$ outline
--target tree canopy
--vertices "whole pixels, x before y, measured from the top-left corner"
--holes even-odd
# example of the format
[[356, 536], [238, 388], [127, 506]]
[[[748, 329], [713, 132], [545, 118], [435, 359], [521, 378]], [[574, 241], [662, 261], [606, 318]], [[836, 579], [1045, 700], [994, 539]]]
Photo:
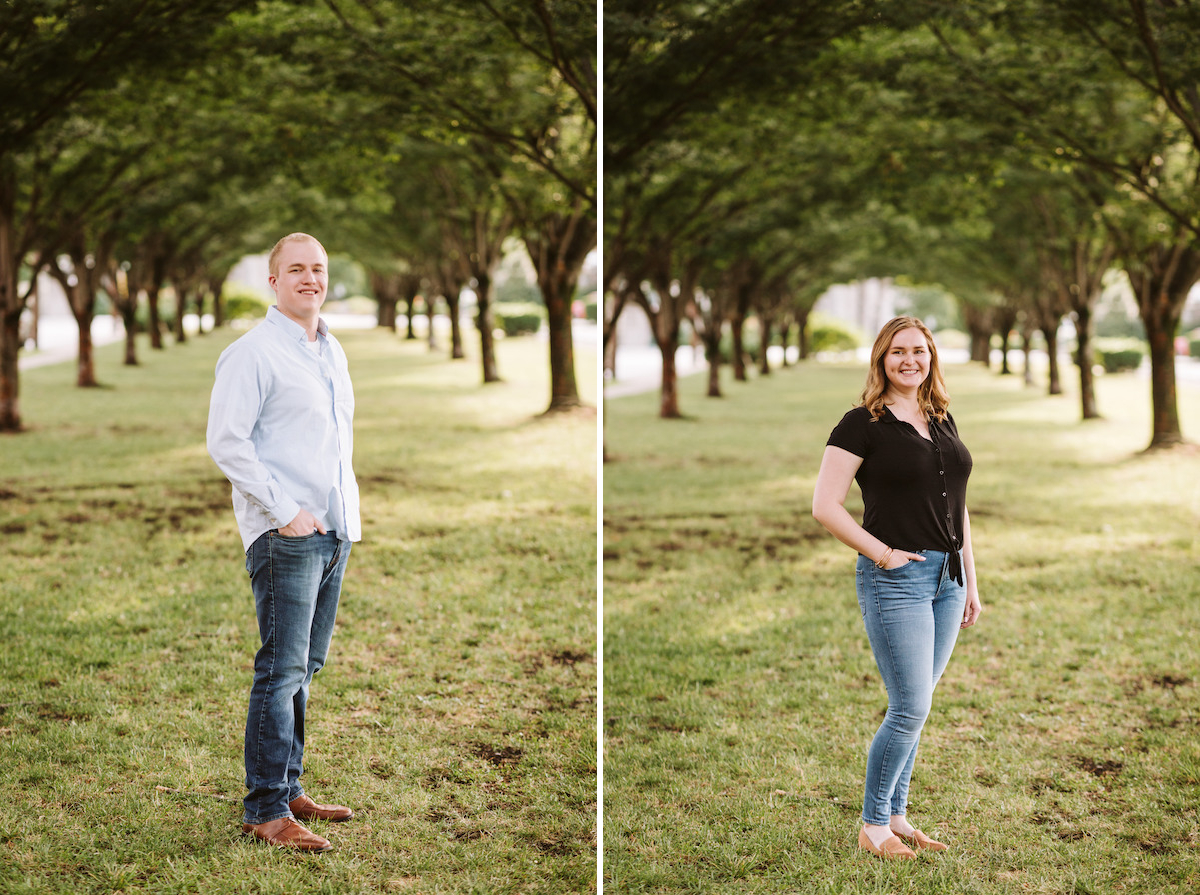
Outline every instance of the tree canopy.
[[[948, 288], [957, 296], [986, 357], [987, 336], [1024, 320], [1053, 339], [1064, 314], [1076, 324], [1084, 418], [1097, 413], [1091, 394], [1091, 315], [1109, 269], [1124, 270], [1138, 299], [1151, 353], [1154, 446], [1180, 441], [1171, 349], [1188, 291], [1200, 276], [1200, 183], [1200, 23], [1194, 6], [1147, 0], [1044, 0], [784, 5], [763, 0], [716, 3], [605, 4], [605, 284], [614, 310], [638, 302], [651, 317], [664, 362], [663, 416], [679, 415], [671, 359], [683, 317], [724, 307], [706, 328], [732, 325], [736, 344], [742, 315], [755, 306], [765, 326], [786, 308], [802, 317], [823, 288], [840, 280], [887, 276]], [[747, 296], [722, 303], [737, 281]]]
[[[80, 385], [95, 384], [87, 333], [98, 289], [106, 289], [132, 325], [139, 297], [149, 305], [151, 342], [162, 345], [156, 295], [169, 281], [180, 303], [219, 299], [221, 283], [238, 256], [264, 249], [285, 232], [302, 229], [318, 234], [330, 251], [350, 254], [378, 272], [409, 274], [423, 293], [474, 287], [486, 311], [488, 285], [508, 236], [526, 241], [538, 271], [551, 322], [552, 410], [580, 403], [574, 383], [569, 304], [583, 259], [596, 243], [596, 8], [588, 3], [511, 0], [392, 3], [357, 0], [148, 0], [102, 3], [36, 0], [0, 10], [0, 93], [5, 99], [0, 140], [0, 429], [21, 428], [18, 382], [19, 322], [34, 282], [19, 271], [49, 271], [66, 283], [80, 329]], [[490, 350], [490, 316], [480, 313], [485, 380], [498, 378]], [[498, 225], [482, 243], [473, 228], [485, 219]], [[131, 338], [126, 361], [137, 362]]]

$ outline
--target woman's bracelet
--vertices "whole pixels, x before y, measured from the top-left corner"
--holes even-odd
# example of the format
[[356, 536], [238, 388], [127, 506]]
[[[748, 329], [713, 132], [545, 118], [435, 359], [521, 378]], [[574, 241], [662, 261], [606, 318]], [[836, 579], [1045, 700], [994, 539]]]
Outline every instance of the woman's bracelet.
[[880, 559], [875, 564], [878, 568], [883, 569], [890, 559], [894, 551], [894, 547], [888, 547]]

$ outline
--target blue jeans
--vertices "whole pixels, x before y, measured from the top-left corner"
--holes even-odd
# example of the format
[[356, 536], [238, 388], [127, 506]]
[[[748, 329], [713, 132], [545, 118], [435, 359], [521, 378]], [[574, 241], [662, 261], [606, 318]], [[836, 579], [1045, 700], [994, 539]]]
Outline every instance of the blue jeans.
[[876, 663], [888, 692], [888, 710], [872, 742], [868, 755], [862, 818], [868, 824], [889, 825], [891, 815], [906, 815], [909, 785], [921, 732], [931, 708], [933, 691], [948, 662], [959, 632], [965, 606], [966, 590], [948, 575], [949, 553], [929, 550], [917, 551], [927, 559], [923, 562], [914, 561], [892, 570], [880, 570], [867, 557], [858, 556], [856, 575], [858, 600]]
[[257, 824], [292, 815], [287, 804], [304, 793], [299, 781], [302, 771], [305, 713], [310, 681], [325, 663], [333, 632], [342, 581], [352, 544], [338, 539], [335, 531], [291, 539], [271, 530], [258, 538], [246, 553], [246, 566], [251, 579], [262, 646], [256, 654], [245, 734], [246, 797], [244, 823]]

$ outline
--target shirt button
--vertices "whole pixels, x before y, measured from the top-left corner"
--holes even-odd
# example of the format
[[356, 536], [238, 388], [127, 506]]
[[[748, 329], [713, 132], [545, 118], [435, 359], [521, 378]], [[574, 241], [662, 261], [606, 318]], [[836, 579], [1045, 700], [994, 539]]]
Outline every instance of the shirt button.
[[943, 475], [944, 477], [944, 471], [940, 470], [939, 471], [939, 475]]
[[944, 492], [942, 494], [943, 497], [946, 497], [948, 493]]

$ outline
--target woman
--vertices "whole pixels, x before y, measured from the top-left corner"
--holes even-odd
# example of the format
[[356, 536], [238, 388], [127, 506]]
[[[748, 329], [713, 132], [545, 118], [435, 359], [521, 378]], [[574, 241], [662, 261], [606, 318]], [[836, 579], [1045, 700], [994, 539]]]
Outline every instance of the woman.
[[[860, 404], [846, 414], [831, 435], [823, 457], [813, 497], [813, 516], [838, 539], [858, 552], [856, 577], [858, 599], [875, 660], [888, 691], [888, 711], [869, 749], [859, 846], [883, 858], [915, 858], [912, 847], [940, 851], [948, 847], [909, 825], [906, 815], [908, 789], [920, 735], [931, 706], [932, 692], [948, 661], [959, 630], [975, 624], [980, 612], [965, 492], [972, 461], [947, 410], [949, 400], [931, 333], [916, 317], [896, 317], [883, 327], [872, 348], [871, 365]], [[864, 501], [863, 525], [859, 525], [844, 507], [851, 483], [857, 478]]]

